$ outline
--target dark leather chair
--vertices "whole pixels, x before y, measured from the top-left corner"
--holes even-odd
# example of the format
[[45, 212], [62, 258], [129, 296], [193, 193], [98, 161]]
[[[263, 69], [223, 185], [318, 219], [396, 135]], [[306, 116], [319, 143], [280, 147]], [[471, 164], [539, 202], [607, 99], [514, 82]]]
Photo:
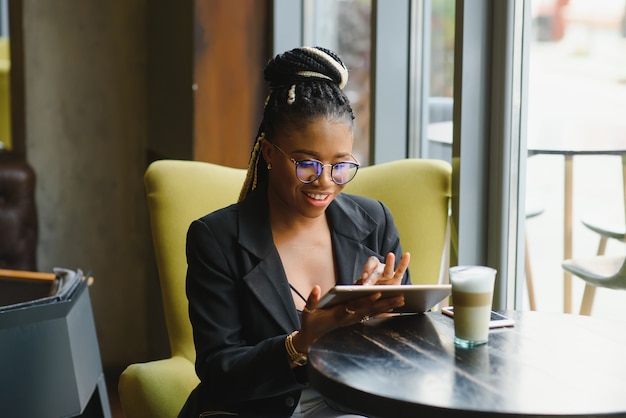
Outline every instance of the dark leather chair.
[[0, 150], [0, 269], [8, 269], [37, 271], [36, 253], [38, 238], [38, 220], [35, 202], [35, 186], [36, 176], [31, 166], [22, 158], [17, 157], [11, 152], [4, 150]]

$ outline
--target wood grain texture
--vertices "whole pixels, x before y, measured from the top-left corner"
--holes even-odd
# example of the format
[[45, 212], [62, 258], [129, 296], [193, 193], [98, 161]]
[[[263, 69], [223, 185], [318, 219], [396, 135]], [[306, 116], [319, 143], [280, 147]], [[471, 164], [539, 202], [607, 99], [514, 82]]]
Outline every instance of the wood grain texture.
[[265, 0], [196, 0], [194, 18], [194, 159], [240, 168], [247, 167], [250, 150], [261, 119], [266, 88], [263, 79], [263, 69], [268, 59], [269, 43], [269, 2]]
[[454, 344], [453, 320], [436, 311], [427, 314], [402, 316], [345, 327], [325, 335], [312, 345], [309, 354], [309, 372], [311, 385], [333, 401], [368, 417], [479, 417], [607, 416], [612, 415], [626, 416], [626, 388], [623, 384], [626, 368], [623, 350], [626, 345], [626, 323], [619, 321], [603, 321], [588, 317], [551, 313], [529, 312], [506, 312], [517, 321], [516, 326], [491, 330], [488, 344], [471, 349], [456, 348]]

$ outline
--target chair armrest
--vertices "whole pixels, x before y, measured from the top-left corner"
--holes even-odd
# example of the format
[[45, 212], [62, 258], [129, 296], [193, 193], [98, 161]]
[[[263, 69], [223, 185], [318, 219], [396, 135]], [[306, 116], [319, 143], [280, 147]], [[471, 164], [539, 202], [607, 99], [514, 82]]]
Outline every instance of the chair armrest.
[[194, 364], [184, 357], [172, 357], [172, 358], [144, 363], [133, 364], [127, 367], [122, 373], [119, 380], [118, 389], [124, 413], [126, 418], [143, 418], [147, 417], [160, 418], [173, 418], [177, 417], [192, 390], [197, 386], [199, 380], [195, 372]]

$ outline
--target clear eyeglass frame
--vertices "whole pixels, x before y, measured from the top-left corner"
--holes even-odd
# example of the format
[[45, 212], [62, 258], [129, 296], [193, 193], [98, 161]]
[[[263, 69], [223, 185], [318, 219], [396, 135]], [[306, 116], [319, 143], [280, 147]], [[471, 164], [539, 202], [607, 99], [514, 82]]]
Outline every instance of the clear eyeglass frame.
[[296, 160], [291, 157], [276, 144], [270, 143], [291, 161], [295, 166], [295, 172], [296, 176], [301, 183], [308, 184], [314, 182], [319, 179], [323, 172], [325, 167], [331, 167], [330, 179], [337, 185], [345, 185], [355, 177], [360, 166], [360, 164], [352, 154], [351, 156], [356, 161], [343, 161], [331, 164], [325, 164], [318, 160], [312, 159]]

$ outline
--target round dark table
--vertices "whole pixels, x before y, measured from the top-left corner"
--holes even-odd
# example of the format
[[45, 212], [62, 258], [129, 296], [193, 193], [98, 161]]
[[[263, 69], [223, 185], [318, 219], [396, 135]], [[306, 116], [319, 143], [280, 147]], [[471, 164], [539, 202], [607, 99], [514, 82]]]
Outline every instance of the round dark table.
[[467, 417], [626, 416], [626, 321], [609, 321], [568, 314], [533, 312], [504, 312], [517, 321], [516, 326], [491, 330], [488, 344], [471, 349], [456, 348], [454, 344], [453, 320], [438, 311], [425, 314], [396, 316], [338, 329], [318, 339], [310, 348], [308, 365], [311, 385], [330, 401], [344, 408], [369, 417]]

